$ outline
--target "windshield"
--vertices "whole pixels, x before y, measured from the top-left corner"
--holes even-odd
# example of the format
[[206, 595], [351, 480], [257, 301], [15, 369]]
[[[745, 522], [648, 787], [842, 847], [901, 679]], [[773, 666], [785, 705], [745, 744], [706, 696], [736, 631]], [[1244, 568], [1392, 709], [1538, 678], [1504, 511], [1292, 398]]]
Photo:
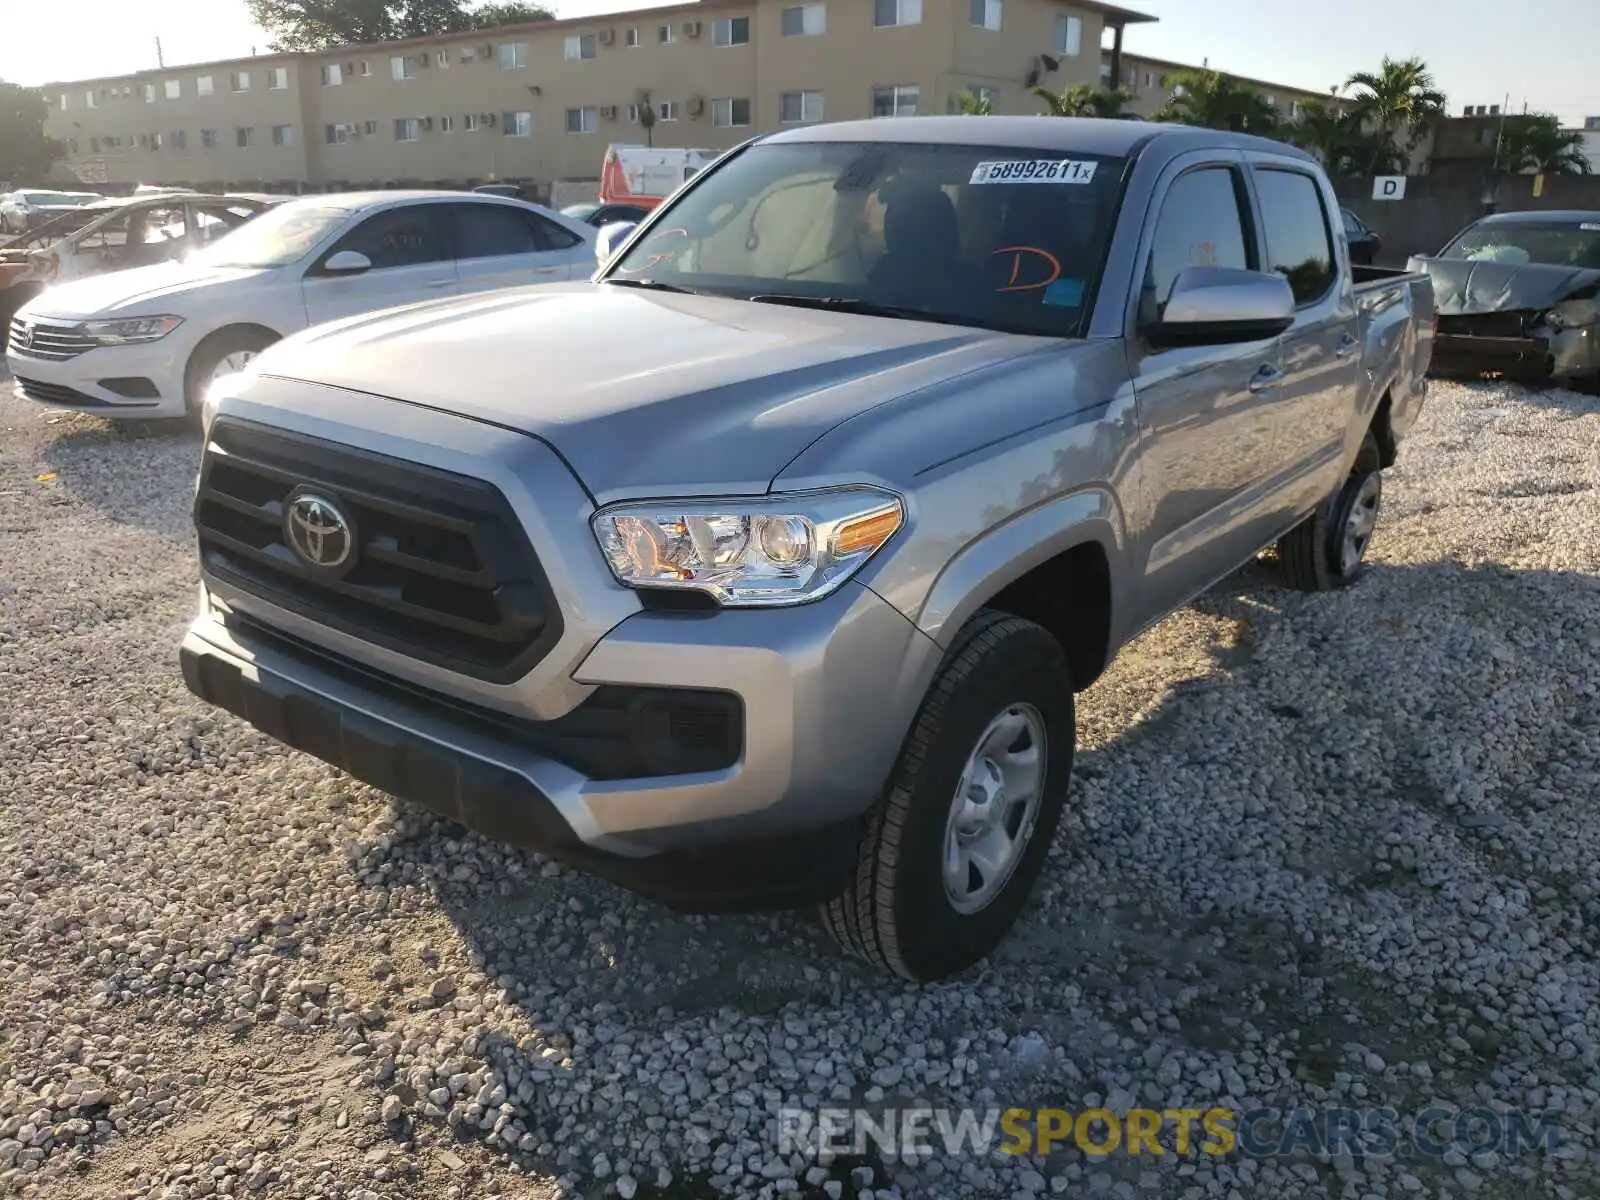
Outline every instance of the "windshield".
[[286, 266], [302, 258], [350, 217], [351, 209], [310, 203], [290, 202], [270, 209], [192, 255], [188, 261], [202, 266], [248, 268], [266, 268]]
[[46, 191], [25, 191], [20, 194], [23, 202], [32, 205], [53, 205], [78, 203], [65, 193]]
[[1123, 160], [1046, 150], [877, 142], [758, 143], [719, 168], [661, 212], [643, 237], [603, 276], [612, 283], [643, 283], [742, 298], [846, 308], [1035, 334], [1076, 336], [1091, 302], [1117, 200]]
[[1447, 248], [1440, 257], [1507, 263], [1511, 265], [1537, 264], [1600, 269], [1600, 216], [1592, 221], [1485, 223], [1469, 229]]

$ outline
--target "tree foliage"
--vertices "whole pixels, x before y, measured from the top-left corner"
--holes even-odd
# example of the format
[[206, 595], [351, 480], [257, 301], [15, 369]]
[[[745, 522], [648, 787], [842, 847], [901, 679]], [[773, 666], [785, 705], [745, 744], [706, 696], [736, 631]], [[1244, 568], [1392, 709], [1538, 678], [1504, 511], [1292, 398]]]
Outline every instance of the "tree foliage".
[[1385, 56], [1378, 72], [1359, 72], [1350, 76], [1344, 87], [1353, 92], [1354, 110], [1360, 114], [1365, 129], [1374, 135], [1365, 166], [1370, 173], [1382, 173], [1386, 163], [1403, 162], [1445, 112], [1445, 98], [1423, 60], [1415, 57], [1399, 61]]
[[47, 112], [45, 102], [39, 91], [0, 80], [0, 180], [9, 180], [19, 186], [43, 182], [52, 164], [61, 157], [61, 145], [44, 135], [44, 124]]
[[1155, 120], [1269, 136], [1276, 134], [1280, 124], [1279, 112], [1252, 86], [1221, 72], [1208, 69], [1178, 71], [1170, 77], [1172, 96], [1155, 115]]
[[1046, 105], [1046, 115], [1066, 117], [1129, 118], [1126, 108], [1132, 97], [1125, 89], [1104, 89], [1085, 84], [1070, 85], [1057, 94], [1043, 87], [1033, 87], [1032, 93]]
[[968, 90], [959, 93], [950, 100], [951, 111], [957, 114], [983, 116], [996, 115], [993, 103], [989, 96]]
[[1314, 154], [1332, 174], [1354, 174], [1373, 169], [1378, 173], [1401, 172], [1405, 166], [1405, 156], [1394, 149], [1369, 126], [1364, 112], [1357, 106], [1342, 107], [1332, 102], [1308, 101], [1301, 104], [1298, 117], [1280, 130], [1280, 137]]
[[246, 0], [252, 17], [272, 38], [273, 49], [289, 51], [321, 50], [341, 45], [378, 42], [428, 36], [526, 21], [553, 19], [553, 13], [543, 5], [514, 2], [494, 2], [469, 5], [463, 0]]
[[1585, 175], [1591, 173], [1591, 166], [1583, 152], [1584, 138], [1580, 131], [1562, 129], [1558, 116], [1548, 113], [1532, 113], [1506, 117], [1498, 154], [1498, 166], [1514, 173], [1540, 173], [1574, 175]]

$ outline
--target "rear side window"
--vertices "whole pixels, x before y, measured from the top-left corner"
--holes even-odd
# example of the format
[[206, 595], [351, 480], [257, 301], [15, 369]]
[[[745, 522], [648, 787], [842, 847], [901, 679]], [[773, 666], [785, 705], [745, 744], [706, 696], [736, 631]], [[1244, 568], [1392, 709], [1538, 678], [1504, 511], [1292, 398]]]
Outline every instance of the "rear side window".
[[456, 257], [460, 260], [535, 253], [543, 249], [526, 213], [519, 209], [491, 204], [465, 204], [451, 207], [455, 233]]
[[553, 222], [535, 214], [529, 214], [528, 219], [535, 229], [543, 244], [542, 248], [549, 250], [558, 250], [571, 248], [584, 240], [581, 236]]
[[1141, 304], [1141, 319], [1145, 324], [1159, 319], [1178, 273], [1191, 266], [1212, 266], [1248, 269], [1251, 265], [1236, 173], [1227, 167], [1207, 167], [1189, 171], [1178, 178], [1166, 194], [1156, 224]]
[[382, 212], [368, 218], [342, 239], [329, 254], [349, 249], [364, 254], [371, 262], [374, 269], [384, 269], [445, 261], [449, 259], [439, 205], [411, 205]]
[[1320, 189], [1314, 177], [1293, 170], [1257, 169], [1255, 176], [1269, 261], [1269, 269], [1287, 277], [1298, 306], [1309, 304], [1327, 295], [1336, 280], [1333, 245]]

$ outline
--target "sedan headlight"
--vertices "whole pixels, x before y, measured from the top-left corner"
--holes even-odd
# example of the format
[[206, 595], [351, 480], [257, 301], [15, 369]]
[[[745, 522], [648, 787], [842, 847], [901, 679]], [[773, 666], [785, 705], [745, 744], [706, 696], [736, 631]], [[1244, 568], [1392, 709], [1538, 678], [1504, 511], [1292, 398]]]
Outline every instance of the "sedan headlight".
[[1562, 303], [1546, 313], [1544, 318], [1546, 323], [1557, 329], [1576, 328], [1596, 324], [1600, 319], [1600, 305], [1594, 300], [1570, 300]]
[[162, 339], [181, 325], [184, 318], [171, 315], [90, 321], [83, 326], [84, 332], [100, 346], [111, 346], [149, 343]]
[[732, 500], [669, 500], [612, 506], [597, 513], [591, 522], [599, 543], [618, 582], [635, 589], [702, 590], [725, 607], [768, 607], [801, 604], [821, 598], [845, 583], [903, 526], [905, 513], [900, 498], [870, 486]]

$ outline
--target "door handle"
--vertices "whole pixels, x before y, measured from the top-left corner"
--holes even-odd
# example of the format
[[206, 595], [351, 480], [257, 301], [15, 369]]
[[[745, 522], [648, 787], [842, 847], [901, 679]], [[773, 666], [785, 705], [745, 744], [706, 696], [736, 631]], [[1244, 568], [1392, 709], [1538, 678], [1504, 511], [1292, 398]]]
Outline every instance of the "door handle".
[[429, 289], [438, 289], [448, 287], [453, 285], [456, 281], [449, 279], [443, 279], [439, 280], [426, 281], [423, 286]]
[[1276, 387], [1284, 378], [1284, 370], [1272, 364], [1263, 364], [1248, 383], [1248, 390], [1252, 393], [1260, 393]]
[[533, 273], [538, 274], [552, 274], [557, 273], [564, 268], [556, 266], [541, 266], [532, 269]]
[[1356, 351], [1361, 345], [1360, 340], [1347, 333], [1341, 339], [1335, 353], [1338, 358], [1345, 358]]

